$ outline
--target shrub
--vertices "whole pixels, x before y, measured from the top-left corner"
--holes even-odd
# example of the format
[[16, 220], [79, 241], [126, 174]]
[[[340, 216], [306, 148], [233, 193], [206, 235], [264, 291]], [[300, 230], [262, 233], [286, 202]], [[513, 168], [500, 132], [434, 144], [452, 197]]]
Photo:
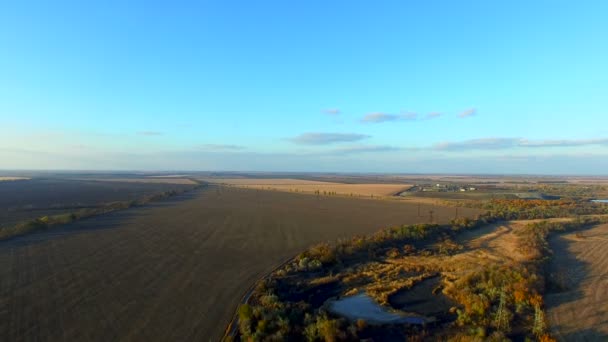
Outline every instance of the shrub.
[[322, 264], [331, 264], [336, 262], [336, 256], [335, 249], [327, 243], [320, 243], [310, 248], [306, 253], [309, 257], [319, 260]]
[[366, 321], [362, 319], [358, 319], [356, 322], [356, 327], [358, 331], [362, 331], [363, 330], [367, 327], [367, 323]]
[[403, 251], [405, 255], [410, 255], [416, 252], [416, 247], [410, 244], [405, 244], [403, 247]]

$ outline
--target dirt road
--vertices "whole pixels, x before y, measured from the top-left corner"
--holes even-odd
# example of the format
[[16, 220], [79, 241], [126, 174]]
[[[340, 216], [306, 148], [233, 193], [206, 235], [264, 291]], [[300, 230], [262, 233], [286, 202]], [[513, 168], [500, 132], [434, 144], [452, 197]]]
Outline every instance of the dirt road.
[[[77, 222], [65, 228], [20, 237], [0, 243], [0, 337], [7, 341], [167, 341], [218, 341], [230, 319], [243, 292], [259, 277], [287, 258], [316, 242], [357, 234], [368, 233], [389, 225], [429, 221], [427, 217], [417, 217], [417, 205], [394, 202], [324, 197], [288, 193], [231, 188], [219, 190], [212, 187], [181, 198]], [[453, 217], [453, 208], [433, 207], [435, 220], [444, 222]], [[460, 215], [473, 215], [477, 211], [461, 209]]]

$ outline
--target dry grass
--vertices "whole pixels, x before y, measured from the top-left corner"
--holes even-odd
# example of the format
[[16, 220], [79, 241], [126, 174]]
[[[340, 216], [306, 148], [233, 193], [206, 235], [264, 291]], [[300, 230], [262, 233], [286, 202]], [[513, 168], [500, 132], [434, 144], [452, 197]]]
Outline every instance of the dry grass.
[[382, 262], [372, 261], [363, 263], [355, 267], [346, 269], [341, 273], [333, 276], [340, 278], [345, 286], [345, 295], [352, 294], [364, 290], [379, 303], [387, 305], [390, 296], [398, 291], [409, 288], [422, 281], [438, 274], [442, 274], [443, 284], [448, 291], [454, 286], [454, 282], [468, 275], [481, 270], [491, 265], [507, 265], [527, 260], [527, 256], [518, 250], [518, 237], [515, 232], [524, 227], [524, 221], [496, 224], [462, 233], [456, 243], [464, 244], [464, 249], [452, 255], [431, 254], [427, 255], [416, 254], [408, 255], [401, 252], [399, 256], [388, 258]]
[[297, 179], [285, 178], [266, 178], [262, 179], [250, 178], [203, 178], [200, 180], [211, 183], [234, 185], [251, 186], [260, 186], [264, 185], [268, 186], [277, 185], [322, 185], [341, 184], [339, 183], [332, 182], [314, 181]]
[[351, 196], [379, 196], [377, 197], [391, 196], [399, 192], [409, 189], [412, 186], [408, 184], [350, 184], [293, 179], [245, 179], [241, 178], [235, 179], [202, 179], [206, 181], [256, 189], [307, 193], [312, 194], [317, 192], [321, 194], [334, 194]]

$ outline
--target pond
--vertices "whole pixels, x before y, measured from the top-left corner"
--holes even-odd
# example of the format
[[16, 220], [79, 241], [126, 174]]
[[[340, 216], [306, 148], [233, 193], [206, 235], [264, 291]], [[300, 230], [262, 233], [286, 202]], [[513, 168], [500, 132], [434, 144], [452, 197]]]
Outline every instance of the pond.
[[608, 203], [608, 199], [595, 199], [597, 200], [592, 200], [592, 202], [601, 203]]
[[360, 319], [364, 320], [368, 323], [375, 324], [411, 324], [422, 325], [431, 322], [432, 319], [418, 315], [395, 311], [381, 306], [365, 293], [362, 293], [357, 295], [345, 297], [335, 300], [328, 301], [329, 311], [333, 313], [347, 318], [354, 321]]

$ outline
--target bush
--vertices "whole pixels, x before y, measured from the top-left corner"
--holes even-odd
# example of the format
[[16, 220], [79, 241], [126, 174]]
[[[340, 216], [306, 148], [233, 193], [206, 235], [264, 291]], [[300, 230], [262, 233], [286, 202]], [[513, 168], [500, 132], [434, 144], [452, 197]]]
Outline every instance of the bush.
[[388, 258], [396, 258], [400, 256], [400, 253], [398, 249], [396, 248], [392, 248], [388, 250], [386, 254]]
[[344, 339], [347, 337], [345, 332], [341, 331], [341, 322], [338, 320], [328, 318], [325, 314], [321, 314], [313, 321], [307, 325], [304, 331], [305, 336], [307, 341], [317, 341], [334, 342], [340, 339]]
[[310, 248], [306, 253], [310, 258], [319, 260], [322, 264], [334, 264], [337, 260], [336, 256], [335, 249], [327, 243], [320, 243]]
[[319, 260], [315, 259], [310, 259], [310, 258], [306, 256], [302, 256], [297, 263], [297, 269], [300, 271], [314, 271], [322, 268], [323, 264]]

